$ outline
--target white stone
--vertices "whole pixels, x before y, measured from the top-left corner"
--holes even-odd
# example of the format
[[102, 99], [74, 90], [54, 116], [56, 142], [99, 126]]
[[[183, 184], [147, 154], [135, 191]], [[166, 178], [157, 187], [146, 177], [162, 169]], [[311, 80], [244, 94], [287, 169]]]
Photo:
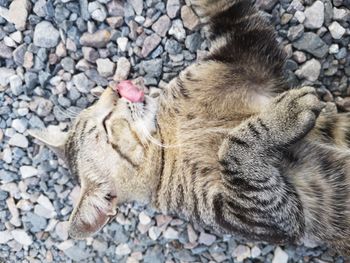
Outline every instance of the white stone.
[[139, 215], [139, 219], [141, 224], [145, 225], [149, 225], [147, 224], [151, 223], [151, 219], [143, 210]]
[[277, 247], [274, 252], [274, 256], [272, 262], [273, 263], [288, 263], [288, 258], [289, 258], [288, 254], [279, 247]]
[[39, 23], [35, 27], [33, 40], [35, 46], [41, 47], [48, 48], [56, 47], [59, 41], [60, 36], [58, 31], [50, 22], [46, 21], [43, 21]]
[[27, 128], [25, 123], [19, 119], [14, 119], [12, 122], [11, 126], [18, 132], [21, 133], [23, 133]]
[[318, 60], [314, 59], [312, 59], [308, 61], [301, 66], [300, 69], [295, 72], [298, 77], [300, 78], [304, 78], [310, 81], [316, 81], [320, 75], [321, 68], [321, 64]]
[[156, 240], [157, 240], [161, 233], [161, 229], [157, 227], [154, 226], [150, 227], [150, 228], [148, 232], [150, 238], [155, 241]]
[[185, 39], [186, 37], [186, 32], [183, 26], [183, 24], [181, 20], [179, 19], [175, 19], [177, 20], [174, 20], [170, 29], [169, 30], [169, 35], [171, 35], [175, 37], [176, 39], [180, 41]]
[[119, 57], [117, 64], [117, 68], [115, 74], [113, 78], [115, 81], [119, 81], [126, 80], [128, 77], [130, 72], [131, 66], [131, 64], [127, 58], [123, 57], [121, 57], [120, 59]]
[[42, 194], [41, 194], [37, 200], [37, 203], [41, 205], [47, 209], [53, 211], [55, 211], [55, 209], [50, 200], [50, 199]]
[[164, 238], [167, 239], [178, 239], [179, 235], [178, 231], [177, 231], [173, 228], [172, 227], [168, 227], [164, 233], [163, 234]]
[[306, 18], [304, 12], [300, 11], [296, 11], [294, 15], [294, 16], [298, 21], [300, 23], [304, 23], [304, 22]]
[[337, 54], [339, 51], [339, 45], [337, 44], [332, 44], [329, 48], [329, 53], [332, 54]]
[[199, 237], [198, 242], [201, 244], [203, 244], [207, 246], [211, 246], [216, 240], [216, 236], [210, 234], [204, 233], [206, 232], [201, 232]]
[[334, 21], [328, 28], [331, 34], [334, 39], [341, 39], [345, 33], [346, 32], [345, 28], [342, 27], [338, 22]]
[[9, 47], [15, 47], [17, 46], [15, 41], [11, 38], [7, 36], [5, 36], [3, 40], [5, 45]]
[[48, 209], [39, 204], [37, 205], [35, 205], [34, 209], [34, 213], [37, 214], [37, 215], [48, 219], [53, 218], [57, 215], [56, 214], [55, 212]]
[[131, 253], [131, 249], [130, 249], [128, 244], [121, 244], [117, 246], [116, 249], [115, 253], [120, 256], [124, 256], [129, 254]]
[[14, 239], [19, 243], [25, 246], [30, 246], [33, 242], [32, 237], [27, 234], [24, 230], [18, 229], [14, 229], [16, 230], [12, 230], [11, 233]]
[[29, 143], [27, 138], [24, 135], [17, 133], [13, 135], [8, 142], [10, 146], [16, 146], [22, 148], [27, 148]]
[[234, 249], [232, 256], [238, 259], [236, 260], [240, 262], [241, 262], [245, 259], [250, 257], [251, 255], [250, 248], [246, 246], [242, 245], [240, 245]]
[[38, 174], [38, 170], [35, 168], [31, 166], [21, 166], [20, 168], [20, 172], [23, 179], [35, 176], [39, 175]]
[[251, 258], [256, 258], [260, 256], [261, 254], [261, 249], [259, 247], [255, 246], [251, 249]]
[[350, 14], [350, 10], [341, 8], [337, 9], [339, 8], [334, 7], [333, 10], [333, 19], [339, 21], [343, 21], [349, 19]]
[[20, 43], [21, 43], [23, 39], [22, 34], [20, 31], [17, 31], [15, 32], [11, 34], [10, 33], [10, 38], [14, 40], [15, 42], [19, 44]]
[[128, 38], [124, 37], [119, 37], [117, 40], [117, 44], [121, 51], [125, 52], [127, 49], [128, 42]]
[[311, 6], [306, 8], [305, 12], [305, 16], [306, 18], [304, 22], [304, 24], [306, 28], [315, 29], [321, 28], [324, 22], [324, 5], [321, 1], [317, 0], [319, 1], [314, 2]]
[[63, 222], [61, 222], [57, 223], [56, 227], [55, 228], [55, 232], [60, 239], [63, 240], [67, 240], [68, 238], [68, 232], [69, 222], [65, 221]]
[[143, 10], [143, 0], [129, 0], [130, 3], [135, 11], [135, 12], [137, 15], [141, 15]]
[[7, 230], [3, 231], [0, 231], [0, 244], [5, 244], [9, 241], [13, 239], [13, 237], [11, 233], [12, 232], [10, 232]]
[[115, 64], [108, 59], [109, 58], [103, 59], [101, 58], [96, 60], [97, 68], [97, 70], [101, 76], [106, 77], [107, 77], [111, 76], [114, 72], [114, 70]]
[[30, 7], [30, 2], [27, 0], [13, 0], [9, 8], [8, 19], [10, 22], [15, 24], [16, 29], [21, 31], [25, 29], [28, 14], [28, 10]]
[[17, 73], [12, 69], [4, 68], [0, 68], [0, 90], [2, 86], [3, 87], [6, 87], [10, 82], [10, 77], [14, 76]]

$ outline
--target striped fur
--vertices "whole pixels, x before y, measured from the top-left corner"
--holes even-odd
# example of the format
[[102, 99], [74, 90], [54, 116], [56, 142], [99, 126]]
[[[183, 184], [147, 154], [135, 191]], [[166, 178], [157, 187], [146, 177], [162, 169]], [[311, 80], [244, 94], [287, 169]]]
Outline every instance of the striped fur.
[[275, 39], [275, 33], [267, 21], [260, 16], [250, 0], [191, 0], [194, 8], [208, 28], [212, 47], [209, 55], [201, 61], [189, 67], [170, 83], [161, 95], [156, 108], [148, 96], [145, 105], [132, 105], [106, 91], [98, 103], [81, 114], [69, 134], [68, 140], [65, 144], [66, 155], [72, 172], [79, 177], [82, 187], [80, 200], [71, 217], [70, 235], [77, 238], [85, 237], [99, 230], [111, 217], [111, 212], [116, 204], [128, 201], [137, 201], [148, 203], [163, 213], [177, 214], [225, 233], [238, 234], [253, 240], [266, 241], [281, 244], [299, 241], [306, 237], [326, 243], [346, 256], [350, 252], [350, 114], [328, 114], [321, 112], [323, 105], [317, 98], [313, 89], [308, 87], [290, 91], [282, 76], [282, 69], [285, 57]]

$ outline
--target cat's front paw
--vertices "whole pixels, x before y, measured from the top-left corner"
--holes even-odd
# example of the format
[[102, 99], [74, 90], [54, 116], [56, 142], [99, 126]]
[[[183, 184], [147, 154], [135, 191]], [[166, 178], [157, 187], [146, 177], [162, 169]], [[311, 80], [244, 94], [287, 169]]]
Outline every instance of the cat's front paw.
[[299, 89], [294, 89], [284, 93], [274, 99], [268, 112], [274, 120], [281, 134], [284, 134], [286, 140], [290, 140], [292, 141], [303, 137], [315, 126], [316, 120], [322, 110], [325, 106], [325, 103], [321, 102], [318, 97], [314, 88], [310, 87], [304, 87]]

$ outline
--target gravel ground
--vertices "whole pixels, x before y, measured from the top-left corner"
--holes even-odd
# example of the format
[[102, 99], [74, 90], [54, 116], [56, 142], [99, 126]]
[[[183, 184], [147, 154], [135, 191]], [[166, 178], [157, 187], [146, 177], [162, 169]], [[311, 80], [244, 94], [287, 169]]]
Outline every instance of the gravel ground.
[[[92, 103], [104, 87], [114, 81], [142, 76], [147, 86], [160, 89], [181, 70], [206, 53], [208, 44], [199, 28], [199, 22], [190, 7], [181, 5], [179, 0], [127, 0], [124, 6], [116, 0], [80, 1], [60, 0], [0, 0], [0, 220], [0, 258], [7, 262], [150, 262], [272, 262], [276, 263], [293, 262], [346, 262], [331, 251], [311, 243], [298, 246], [279, 247], [266, 244], [249, 243], [231, 236], [217, 236], [197, 226], [193, 226], [179, 219], [156, 214], [146, 208], [130, 204], [122, 207], [115, 222], [108, 225], [100, 234], [82, 241], [74, 241], [67, 236], [67, 220], [78, 195], [79, 189], [67, 170], [51, 151], [34, 143], [27, 133], [27, 129], [58, 123], [64, 130], [78, 112]], [[291, 85], [310, 84], [315, 86], [324, 100], [328, 102], [330, 110], [350, 111], [350, 45], [350, 0], [256, 0], [261, 8], [276, 26], [279, 40], [284, 46], [289, 58], [286, 64], [286, 73]]]

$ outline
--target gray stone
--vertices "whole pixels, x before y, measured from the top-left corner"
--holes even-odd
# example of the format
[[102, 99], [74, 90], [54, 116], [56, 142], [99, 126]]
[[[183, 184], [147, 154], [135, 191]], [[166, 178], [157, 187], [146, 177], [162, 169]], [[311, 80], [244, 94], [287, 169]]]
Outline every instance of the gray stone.
[[68, 257], [74, 261], [79, 262], [83, 261], [89, 257], [91, 255], [86, 251], [82, 250], [80, 247], [76, 246], [72, 246], [64, 250], [64, 252]]
[[81, 74], [74, 75], [72, 79], [73, 82], [75, 86], [80, 92], [85, 93], [89, 93], [90, 89], [93, 87], [93, 84], [87, 77], [84, 73], [79, 73]]
[[10, 77], [14, 76], [16, 74], [14, 70], [12, 69], [7, 68], [3, 67], [5, 68], [0, 68], [0, 88], [1, 86], [3, 87], [7, 86], [10, 82]]
[[192, 52], [196, 52], [200, 47], [203, 41], [199, 32], [196, 32], [186, 37], [185, 44], [186, 48]]
[[240, 262], [241, 262], [247, 258], [249, 258], [251, 256], [251, 252], [249, 246], [239, 245], [234, 250], [232, 254], [233, 257], [237, 258], [237, 261]]
[[342, 27], [338, 22], [334, 21], [328, 28], [334, 40], [335, 39], [341, 39], [345, 33], [346, 32], [345, 28]]
[[22, 245], [26, 246], [30, 246], [33, 242], [32, 237], [27, 234], [24, 230], [18, 229], [14, 229], [16, 230], [12, 230], [11, 233], [13, 237], [16, 241]]
[[46, 10], [45, 12], [46, 6], [46, 0], [38, 0], [35, 4], [33, 8], [33, 10], [35, 14], [41, 17], [45, 17], [46, 15]]
[[107, 15], [107, 11], [105, 7], [100, 3], [97, 1], [93, 1], [95, 2], [90, 2], [88, 5], [88, 10], [91, 15], [91, 17], [95, 20], [99, 22], [102, 22], [106, 19]]
[[131, 250], [128, 244], [119, 244], [116, 248], [116, 252], [115, 250], [116, 255], [120, 256], [124, 256], [127, 255], [131, 253]]
[[38, 83], [38, 77], [36, 73], [32, 72], [26, 72], [24, 76], [25, 83], [28, 90], [33, 90], [36, 86]]
[[288, 35], [287, 36], [290, 41], [294, 41], [300, 38], [304, 33], [304, 29], [303, 25], [299, 24], [300, 25], [294, 26], [289, 28], [288, 33]]
[[299, 39], [292, 44], [296, 49], [308, 52], [318, 58], [323, 58], [328, 52], [328, 47], [326, 43], [316, 34], [311, 32], [307, 32]]
[[73, 73], [74, 73], [75, 68], [75, 64], [74, 60], [70, 57], [66, 57], [62, 59], [60, 63], [63, 69], [68, 72]]
[[164, 15], [160, 17], [152, 26], [153, 31], [157, 33], [160, 36], [165, 37], [170, 27], [171, 23], [171, 21], [167, 15]]
[[309, 7], [307, 7], [304, 13], [306, 18], [304, 22], [305, 27], [311, 29], [317, 29], [321, 27], [323, 25], [325, 16], [325, 11], [324, 13], [325, 8], [323, 3], [321, 1], [317, 0]]
[[175, 20], [174, 20], [171, 27], [169, 31], [169, 35], [171, 35], [175, 37], [178, 41], [184, 40], [186, 36], [186, 32], [183, 26], [183, 24], [181, 20], [179, 19]]
[[11, 48], [7, 46], [1, 41], [0, 44], [0, 58], [4, 58], [7, 59], [12, 58], [12, 50]]
[[200, 24], [200, 20], [196, 14], [194, 12], [191, 7], [184, 5], [181, 9], [181, 17], [183, 21], [184, 27], [192, 31], [197, 29], [198, 28]]
[[31, 212], [27, 213], [26, 213], [22, 220], [27, 223], [30, 224], [30, 231], [34, 233], [39, 232], [45, 229], [47, 225], [47, 221], [46, 219], [35, 214]]
[[113, 75], [114, 71], [115, 64], [108, 59], [109, 58], [104, 59], [100, 58], [102, 59], [97, 59], [96, 62], [97, 66], [97, 70], [101, 76], [105, 77], [109, 77], [109, 76]]
[[148, 77], [158, 77], [161, 75], [162, 71], [162, 67], [163, 63], [162, 59], [152, 59], [154, 60], [143, 61], [142, 63], [142, 67], [143, 69], [146, 73]]
[[100, 30], [99, 30], [94, 33], [85, 33], [81, 36], [80, 40], [80, 44], [84, 46], [86, 46], [100, 48], [104, 47], [110, 42], [111, 38], [111, 34], [108, 30], [104, 29]]
[[24, 92], [25, 91], [25, 87], [23, 86], [21, 78], [17, 75], [14, 75], [9, 78], [11, 91], [13, 95], [17, 96]]
[[180, 11], [180, 6], [181, 8], [180, 1], [178, 0], [168, 0], [166, 8], [168, 16], [172, 19], [178, 16], [178, 15]]
[[129, 1], [132, 6], [134, 10], [137, 15], [141, 15], [143, 10], [143, 0], [129, 0]]
[[24, 64], [24, 60], [25, 54], [27, 50], [27, 45], [25, 44], [23, 44], [19, 46], [14, 50], [13, 54], [13, 58], [17, 65], [22, 65]]
[[8, 144], [12, 146], [16, 146], [22, 148], [27, 148], [29, 143], [28, 142], [27, 138], [24, 135], [17, 133], [13, 135], [8, 142]]
[[123, 57], [122, 57], [118, 59], [116, 72], [113, 79], [116, 81], [120, 81], [125, 80], [127, 79], [130, 72], [131, 66], [131, 64], [127, 58]]
[[201, 244], [203, 244], [207, 246], [211, 246], [216, 240], [216, 236], [210, 234], [204, 233], [206, 232], [201, 232], [199, 237], [198, 242]]
[[56, 47], [59, 41], [60, 37], [58, 30], [49, 22], [47, 21], [43, 21], [36, 25], [34, 32], [34, 38], [33, 40], [35, 45], [39, 47], [48, 48]]
[[143, 57], [147, 57], [160, 43], [161, 42], [161, 38], [156, 34], [152, 34], [145, 39], [141, 53]]
[[300, 78], [304, 78], [310, 81], [315, 81], [319, 78], [321, 69], [321, 64], [318, 60], [314, 59], [312, 59], [303, 64], [300, 69], [296, 71], [296, 75]]
[[172, 55], [176, 55], [182, 52], [182, 48], [181, 44], [177, 41], [173, 39], [169, 39], [165, 44], [165, 49], [168, 53]]
[[37, 98], [37, 104], [36, 113], [40, 116], [44, 117], [49, 115], [51, 113], [53, 106], [53, 102], [47, 99], [41, 98]]
[[349, 21], [350, 19], [350, 11], [349, 9], [339, 8], [339, 9], [335, 7], [333, 9], [333, 19], [341, 22]]
[[94, 48], [88, 47], [82, 47], [83, 56], [86, 60], [90, 62], [95, 63], [98, 58], [99, 58], [99, 54], [98, 53]]
[[170, 227], [169, 227], [165, 230], [167, 231], [164, 231], [163, 236], [165, 239], [178, 239], [179, 235], [178, 230], [177, 232], [174, 228]]
[[288, 262], [288, 258], [289, 258], [288, 254], [279, 247], [277, 247], [274, 252], [274, 256], [272, 262], [273, 263], [286, 263]]

